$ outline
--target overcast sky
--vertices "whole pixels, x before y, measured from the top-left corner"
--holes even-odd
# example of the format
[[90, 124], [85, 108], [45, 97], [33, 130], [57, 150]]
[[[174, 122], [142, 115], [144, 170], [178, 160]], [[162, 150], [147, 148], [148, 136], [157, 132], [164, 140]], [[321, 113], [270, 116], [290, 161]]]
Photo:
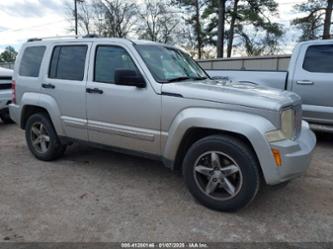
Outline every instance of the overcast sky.
[[[36, 37], [45, 37], [61, 35], [69, 35], [69, 24], [65, 16], [65, 1], [73, 2], [75, 0], [0, 0], [0, 52], [8, 45], [14, 46], [18, 50], [20, 45], [29, 38]], [[288, 31], [284, 39], [281, 53], [290, 53], [299, 35], [299, 31], [288, 27], [291, 19], [295, 18], [296, 14], [292, 10], [293, 5], [306, 1], [304, 0], [276, 0], [280, 3], [279, 10], [279, 17], [273, 17], [272, 19], [286, 25]]]

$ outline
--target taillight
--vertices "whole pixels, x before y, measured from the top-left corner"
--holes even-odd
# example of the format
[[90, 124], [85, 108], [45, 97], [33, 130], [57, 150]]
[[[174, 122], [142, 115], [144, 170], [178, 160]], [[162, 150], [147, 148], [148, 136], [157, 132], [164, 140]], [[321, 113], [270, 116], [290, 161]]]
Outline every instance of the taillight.
[[14, 79], [12, 82], [12, 103], [16, 104], [16, 83]]

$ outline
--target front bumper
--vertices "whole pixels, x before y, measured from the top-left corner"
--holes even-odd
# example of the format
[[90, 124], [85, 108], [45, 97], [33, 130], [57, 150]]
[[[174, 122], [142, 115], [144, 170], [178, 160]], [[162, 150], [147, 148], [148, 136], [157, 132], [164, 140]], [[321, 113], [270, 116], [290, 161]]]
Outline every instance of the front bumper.
[[266, 184], [273, 185], [281, 183], [302, 175], [309, 166], [311, 161], [312, 156], [316, 143], [316, 138], [315, 134], [311, 131], [307, 122], [303, 121], [302, 126], [301, 132], [299, 136], [296, 140], [285, 140], [273, 143], [271, 143], [271, 148], [279, 150], [282, 158], [282, 165], [278, 167], [275, 167], [275, 176], [269, 181], [266, 180]]
[[11, 95], [12, 93], [10, 89], [8, 90], [1, 90], [0, 93], [0, 112], [3, 108], [4, 109], [8, 108], [8, 104], [10, 103], [11, 99]]

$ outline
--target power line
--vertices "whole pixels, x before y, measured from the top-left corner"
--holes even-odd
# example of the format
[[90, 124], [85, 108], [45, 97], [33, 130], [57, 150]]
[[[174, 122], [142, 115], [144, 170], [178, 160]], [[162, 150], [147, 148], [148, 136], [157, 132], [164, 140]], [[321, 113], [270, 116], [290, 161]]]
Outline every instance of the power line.
[[60, 20], [47, 23], [45, 23], [41, 25], [36, 25], [27, 27], [23, 27], [18, 29], [9, 29], [1, 31], [0, 32], [1, 33], [11, 32], [15, 32], [22, 31], [28, 29], [34, 29], [38, 28], [43, 27], [54, 24], [61, 22], [64, 22], [68, 20], [65, 19], [60, 19]]

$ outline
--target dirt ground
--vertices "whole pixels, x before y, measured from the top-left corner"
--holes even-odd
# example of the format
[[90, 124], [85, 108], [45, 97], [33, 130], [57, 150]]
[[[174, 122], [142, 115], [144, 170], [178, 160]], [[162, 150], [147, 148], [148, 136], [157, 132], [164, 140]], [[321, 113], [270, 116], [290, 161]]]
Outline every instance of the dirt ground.
[[24, 138], [24, 132], [15, 125], [0, 125], [0, 241], [64, 241], [68, 242], [107, 241], [237, 241], [318, 241], [327, 242], [333, 239], [333, 136], [326, 134], [319, 134], [318, 143], [311, 166], [304, 176], [293, 181], [283, 189], [264, 188], [253, 203], [247, 208], [232, 214], [212, 211], [196, 203], [185, 188], [181, 177], [163, 167], [161, 163], [126, 155], [78, 145], [71, 146], [62, 159], [48, 163], [36, 160], [27, 149]]

